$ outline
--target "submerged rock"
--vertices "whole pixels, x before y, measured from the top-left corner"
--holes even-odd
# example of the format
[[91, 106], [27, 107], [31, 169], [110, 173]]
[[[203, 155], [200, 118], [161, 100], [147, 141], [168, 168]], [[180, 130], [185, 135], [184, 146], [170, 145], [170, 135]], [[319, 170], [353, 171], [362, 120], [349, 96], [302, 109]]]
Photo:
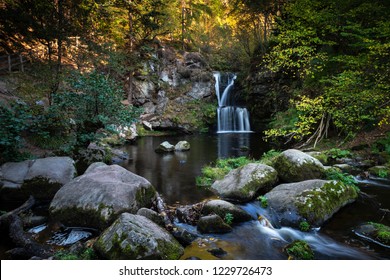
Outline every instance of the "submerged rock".
[[121, 259], [126, 260], [155, 259], [153, 260], [174, 260], [179, 259], [184, 252], [183, 248], [167, 231], [148, 219], [142, 216], [126, 213], [122, 213], [119, 217], [112, 225], [103, 232], [94, 245], [96, 250], [100, 256], [106, 259], [117, 260]]
[[301, 182], [286, 184], [281, 184], [265, 195], [269, 206], [271, 210], [279, 220], [282, 225], [293, 226], [298, 227], [299, 223], [304, 220], [313, 226], [320, 226], [329, 219], [342, 207], [356, 200], [358, 193], [356, 189], [352, 186], [346, 185], [341, 182], [336, 181], [314, 180], [309, 180]]
[[71, 180], [76, 176], [76, 170], [73, 159], [66, 157], [49, 157], [33, 160], [29, 160], [21, 162], [13, 162], [2, 164], [1, 169], [2, 176], [0, 179], [3, 185], [0, 194], [2, 200], [14, 200], [18, 201], [27, 199], [32, 194], [37, 200], [50, 200], [60, 188]]
[[246, 165], [231, 171], [221, 180], [215, 181], [211, 187], [221, 198], [228, 200], [240, 202], [246, 202], [252, 200], [258, 195], [259, 191], [267, 192], [278, 180], [278, 176], [275, 169], [267, 165], [255, 163], [250, 163]]
[[290, 149], [283, 152], [275, 158], [274, 167], [277, 171], [280, 179], [285, 182], [296, 182], [313, 179], [320, 179], [324, 177], [325, 169], [321, 162], [315, 158], [305, 153], [294, 149]]
[[202, 233], [226, 233], [232, 231], [232, 228], [227, 224], [224, 221], [220, 216], [213, 214], [215, 215], [210, 215], [201, 217], [198, 222], [197, 229]]
[[204, 215], [208, 215], [213, 213], [219, 215], [223, 220], [229, 213], [232, 217], [232, 221], [233, 223], [237, 223], [249, 221], [253, 219], [247, 212], [231, 203], [223, 200], [212, 200], [208, 202], [203, 206], [202, 213]]
[[49, 210], [52, 217], [68, 225], [75, 226], [85, 226], [95, 228], [103, 229], [109, 226], [121, 213], [126, 212], [135, 213], [142, 207], [150, 208], [156, 195], [156, 191], [149, 181], [117, 165], [108, 166], [103, 163], [93, 163], [87, 170], [84, 175], [77, 177], [59, 190], [51, 202]]

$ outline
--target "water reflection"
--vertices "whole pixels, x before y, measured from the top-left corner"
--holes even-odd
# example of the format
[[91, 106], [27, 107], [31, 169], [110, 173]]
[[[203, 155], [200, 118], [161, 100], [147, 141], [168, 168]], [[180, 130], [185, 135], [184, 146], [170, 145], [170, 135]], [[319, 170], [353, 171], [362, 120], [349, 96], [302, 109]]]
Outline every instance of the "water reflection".
[[251, 137], [253, 138], [251, 133], [225, 133], [217, 135], [218, 139], [218, 157], [221, 158], [234, 157], [245, 156], [249, 156], [250, 149], [251, 143]]
[[[139, 138], [136, 145], [128, 145], [124, 147], [126, 151], [133, 160], [122, 164], [127, 169], [147, 179], [151, 182], [164, 198], [167, 203], [172, 203], [179, 202], [185, 204], [198, 202], [213, 195], [210, 191], [196, 187], [195, 182], [196, 177], [201, 175], [201, 170], [204, 165], [215, 162], [217, 158], [222, 158], [244, 156], [259, 158], [266, 149], [265, 145], [261, 140], [259, 135], [252, 133], [235, 133], [231, 134], [199, 135], [152, 137], [147, 137]], [[189, 142], [191, 146], [190, 151], [161, 154], [155, 152], [155, 150], [161, 142], [168, 141], [174, 145], [181, 140], [185, 140]]]

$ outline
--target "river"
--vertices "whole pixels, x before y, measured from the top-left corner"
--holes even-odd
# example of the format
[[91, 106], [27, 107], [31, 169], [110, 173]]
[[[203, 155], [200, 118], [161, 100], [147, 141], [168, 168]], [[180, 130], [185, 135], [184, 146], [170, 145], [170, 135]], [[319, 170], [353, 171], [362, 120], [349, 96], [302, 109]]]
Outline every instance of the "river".
[[[353, 228], [365, 222], [371, 221], [389, 224], [390, 216], [379, 209], [390, 209], [390, 184], [387, 180], [382, 182], [372, 181], [361, 181], [359, 185], [363, 193], [356, 202], [343, 208], [327, 223], [322, 227], [306, 233], [286, 227], [272, 229], [263, 225], [258, 221], [247, 222], [234, 227], [232, 233], [216, 235], [204, 235], [200, 241], [196, 242], [187, 248], [184, 258], [196, 256], [205, 258], [215, 258], [206, 250], [215, 249], [222, 249], [225, 253], [217, 258], [228, 259], [286, 259], [283, 248], [295, 239], [302, 239], [308, 242], [314, 250], [316, 259], [390, 259], [390, 250], [363, 239], [354, 234]], [[212, 163], [218, 158], [245, 156], [258, 159], [270, 148], [257, 133], [227, 133], [226, 134], [182, 136], [148, 137], [139, 138], [136, 144], [128, 145], [123, 148], [133, 159], [122, 165], [129, 170], [148, 179], [163, 197], [167, 204], [190, 204], [199, 202], [205, 199], [215, 198], [213, 192], [195, 186], [195, 178], [201, 174], [201, 168], [206, 164]], [[166, 154], [158, 154], [154, 150], [162, 141], [169, 141], [172, 145], [181, 140], [187, 140], [191, 145], [191, 150], [186, 152], [178, 152]], [[240, 206], [254, 217], [260, 214], [273, 222], [272, 218], [267, 211], [260, 207], [258, 202], [251, 202]], [[177, 225], [197, 234], [195, 227], [177, 223]]]

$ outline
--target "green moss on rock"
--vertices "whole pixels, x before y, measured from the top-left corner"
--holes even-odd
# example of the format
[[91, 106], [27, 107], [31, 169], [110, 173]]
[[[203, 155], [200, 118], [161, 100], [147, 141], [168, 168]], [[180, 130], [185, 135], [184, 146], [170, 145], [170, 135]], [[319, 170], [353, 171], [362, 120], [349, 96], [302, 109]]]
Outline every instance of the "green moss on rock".
[[285, 251], [288, 255], [290, 259], [301, 260], [313, 260], [314, 258], [314, 253], [308, 243], [302, 240], [297, 240], [289, 244], [285, 249]]
[[321, 163], [316, 159], [298, 150], [291, 149], [285, 151], [275, 158], [273, 166], [277, 170], [278, 174], [282, 181], [287, 182], [296, 182], [313, 179], [319, 179], [324, 178], [325, 169]]
[[379, 223], [374, 223], [372, 222], [368, 224], [372, 225], [375, 228], [374, 237], [377, 240], [381, 243], [386, 245], [389, 246], [390, 246], [390, 227]]
[[358, 195], [357, 191], [354, 187], [335, 181], [329, 181], [321, 187], [303, 192], [297, 199], [295, 206], [297, 207], [299, 215], [303, 217], [311, 224], [318, 225], [330, 218], [337, 210], [356, 199]]
[[53, 198], [56, 193], [62, 186], [62, 184], [58, 182], [52, 182], [47, 178], [39, 176], [33, 178], [29, 180], [25, 180], [21, 186], [21, 190], [23, 194], [24, 197], [27, 198], [31, 195], [33, 195], [35, 199], [42, 200], [49, 200]]

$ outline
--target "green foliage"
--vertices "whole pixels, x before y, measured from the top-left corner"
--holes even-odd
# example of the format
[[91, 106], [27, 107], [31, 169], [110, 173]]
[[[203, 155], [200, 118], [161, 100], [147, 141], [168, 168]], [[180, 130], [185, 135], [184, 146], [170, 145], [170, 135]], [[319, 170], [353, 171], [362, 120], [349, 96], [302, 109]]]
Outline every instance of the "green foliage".
[[54, 258], [58, 260], [96, 260], [97, 258], [95, 251], [91, 248], [87, 248], [81, 252], [77, 253], [71, 253], [65, 250], [60, 250], [55, 253]]
[[377, 239], [382, 243], [388, 245], [390, 244], [390, 227], [387, 226], [379, 223], [370, 222], [369, 224], [370, 224], [375, 227], [376, 232], [375, 234]]
[[30, 104], [20, 101], [12, 102], [8, 105], [0, 104], [0, 115], [2, 122], [0, 129], [0, 152], [2, 161], [16, 160], [20, 158], [19, 150], [23, 145], [23, 137], [28, 138], [31, 143], [41, 148], [54, 150], [61, 154], [70, 154], [78, 147], [85, 147], [92, 141], [96, 140], [100, 135], [95, 133], [100, 127], [115, 133], [121, 127], [130, 126], [140, 114], [140, 109], [131, 106], [127, 106], [121, 103], [123, 92], [119, 85], [108, 76], [95, 72], [83, 75], [76, 73], [67, 81], [66, 89], [53, 95], [53, 104], [46, 108], [42, 105]]
[[352, 154], [349, 150], [345, 150], [337, 148], [334, 148], [327, 150], [325, 153], [327, 156], [333, 159], [347, 158], [348, 157], [352, 156]]
[[382, 169], [378, 171], [378, 176], [382, 178], [387, 178], [389, 174], [388, 170]]
[[301, 240], [297, 240], [289, 244], [285, 249], [285, 250], [290, 258], [298, 260], [310, 260], [314, 259], [314, 253], [310, 246], [306, 241]]
[[259, 161], [260, 163], [272, 166], [273, 162], [273, 160], [282, 152], [272, 149], [264, 153], [263, 154]]
[[[325, 109], [323, 105], [323, 97], [311, 98], [304, 96], [300, 96], [298, 100], [292, 101], [291, 100], [292, 108], [284, 113], [279, 113], [271, 125], [274, 127], [264, 132], [267, 139], [287, 135], [296, 140], [301, 140], [305, 137], [313, 133], [318, 123], [323, 118], [325, 113]], [[293, 118], [290, 118], [292, 114]]]
[[299, 229], [304, 232], [308, 232], [310, 229], [310, 224], [306, 221], [301, 221], [299, 225]]
[[334, 168], [330, 168], [325, 171], [325, 175], [327, 180], [334, 180], [339, 181], [348, 186], [350, 186], [354, 187], [359, 194], [360, 190], [357, 185], [357, 183], [354, 177], [353, 176], [346, 173], [342, 173], [339, 169]]
[[237, 168], [256, 161], [249, 159], [245, 157], [239, 157], [235, 158], [217, 159], [216, 163], [204, 166], [201, 171], [203, 175], [196, 177], [196, 186], [211, 186], [214, 181], [218, 180], [223, 179], [230, 171]]
[[26, 104], [18, 101], [14, 102], [16, 103], [11, 103], [10, 107], [4, 104], [0, 104], [0, 117], [1, 121], [0, 132], [0, 162], [15, 160], [20, 156], [19, 149], [22, 145], [22, 134], [26, 132], [29, 127], [29, 122], [31, 115]]
[[385, 153], [390, 156], [390, 132], [388, 132], [384, 137], [378, 140], [373, 144], [372, 149], [373, 153], [377, 153], [376, 154], [384, 152]]
[[258, 196], [260, 197], [257, 197], [258, 202], [259, 201], [262, 208], [267, 208], [268, 206], [268, 202], [267, 197], [263, 196]]
[[[282, 17], [277, 19], [275, 35], [272, 39], [272, 49], [266, 56], [269, 69], [286, 75], [295, 82], [295, 95], [290, 96], [291, 102], [286, 112], [277, 114], [270, 128], [265, 135], [269, 137], [278, 137], [282, 136], [301, 141], [306, 139], [320, 141], [332, 126], [340, 134], [348, 136], [367, 128], [388, 124], [390, 113], [389, 101], [390, 75], [388, 70], [390, 66], [390, 45], [388, 41], [390, 34], [390, 25], [388, 20], [390, 7], [389, 2], [378, 0], [368, 2], [357, 0], [351, 0], [340, 3], [334, 0], [327, 1], [311, 0], [296, 0], [287, 2], [284, 7]], [[289, 119], [292, 112], [294, 117]]]
[[229, 225], [231, 225], [233, 222], [234, 218], [233, 214], [229, 213], [226, 213], [224, 219], [225, 223]]

